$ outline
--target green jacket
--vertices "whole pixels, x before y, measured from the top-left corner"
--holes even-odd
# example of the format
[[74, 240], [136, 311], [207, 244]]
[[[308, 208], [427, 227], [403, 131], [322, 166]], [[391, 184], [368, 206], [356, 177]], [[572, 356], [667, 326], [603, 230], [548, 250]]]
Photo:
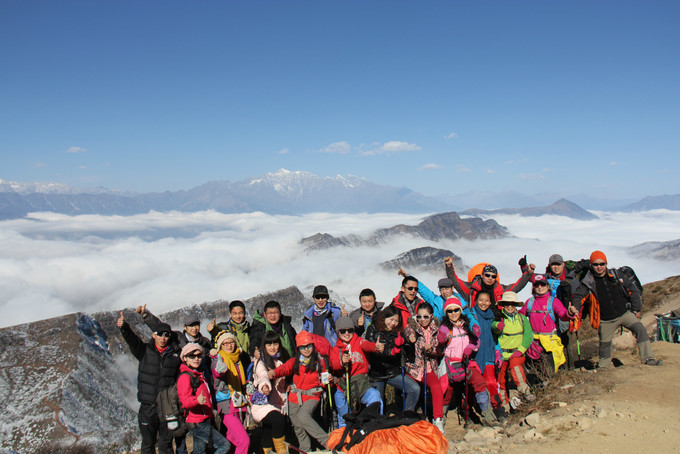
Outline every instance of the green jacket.
[[533, 341], [533, 333], [531, 326], [527, 317], [515, 311], [513, 314], [509, 314], [502, 310], [501, 312], [504, 319], [504, 326], [502, 331], [498, 330], [499, 321], [494, 321], [491, 328], [498, 333], [498, 339], [502, 354], [502, 359], [507, 361], [513, 353], [517, 350], [524, 354], [531, 345]]

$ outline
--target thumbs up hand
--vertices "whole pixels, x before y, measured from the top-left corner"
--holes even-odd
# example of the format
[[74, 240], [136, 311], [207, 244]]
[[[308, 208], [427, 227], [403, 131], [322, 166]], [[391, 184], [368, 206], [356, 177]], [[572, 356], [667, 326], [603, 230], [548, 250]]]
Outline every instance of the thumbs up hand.
[[120, 310], [120, 314], [118, 319], [117, 320], [116, 324], [118, 328], [122, 328], [123, 325], [125, 321], [124, 320], [123, 312], [121, 311]]
[[136, 308], [136, 313], [137, 313], [143, 316], [146, 312], [146, 304], [142, 305], [141, 305]]
[[380, 336], [378, 336], [378, 337], [375, 344], [375, 351], [379, 353], [381, 353], [384, 351], [385, 345], [385, 344], [380, 342]]
[[199, 404], [204, 405], [207, 401], [207, 396], [204, 395], [202, 390], [197, 397], [197, 400]]
[[349, 315], [346, 309], [345, 304], [343, 304], [341, 310], [341, 316], [343, 316], [344, 317]]
[[207, 328], [208, 332], [212, 331], [214, 328], [216, 324], [216, 318], [212, 318], [214, 319], [212, 321], [208, 323]]

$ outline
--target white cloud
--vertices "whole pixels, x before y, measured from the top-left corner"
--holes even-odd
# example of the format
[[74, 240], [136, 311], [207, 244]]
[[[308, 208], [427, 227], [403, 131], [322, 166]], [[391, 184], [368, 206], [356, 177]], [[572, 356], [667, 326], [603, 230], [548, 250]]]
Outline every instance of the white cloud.
[[79, 166], [78, 165], [78, 169], [83, 170], [88, 168], [87, 166], [83, 165]]
[[289, 153], [289, 149], [287, 148], [283, 148], [277, 153], [279, 154], [283, 154], [281, 155], [287, 154]]
[[459, 137], [458, 133], [454, 132], [452, 132], [444, 137], [447, 139], [452, 139], [457, 138]]
[[470, 172], [470, 170], [466, 165], [462, 164], [457, 164], [455, 167], [455, 171], [459, 173], [466, 173]]
[[352, 148], [348, 142], [343, 141], [341, 142], [337, 142], [333, 143], [322, 149], [318, 150], [318, 152], [324, 153], [343, 154], [347, 154], [351, 152]]
[[395, 153], [407, 152], [412, 151], [418, 151], [422, 149], [419, 145], [411, 143], [400, 141], [389, 141], [378, 146], [374, 146], [374, 148], [365, 151], [360, 149], [359, 153], [364, 156], [383, 155], [389, 155]]
[[485, 172], [487, 174], [495, 174], [496, 172], [496, 170], [491, 168], [487, 168]]
[[[518, 258], [525, 254], [542, 271], [550, 254], [559, 253], [570, 259], [586, 258], [595, 249], [604, 250], [613, 266], [627, 264], [633, 267], [643, 282], [664, 279], [672, 269], [680, 269], [680, 261], [662, 262], [628, 255], [625, 248], [646, 241], [663, 241], [678, 239], [679, 211], [659, 210], [639, 213], [595, 213], [602, 219], [590, 221], [576, 221], [555, 216], [525, 218], [507, 215], [493, 216], [499, 223], [508, 227], [514, 238], [480, 242], [463, 240], [435, 242], [402, 237], [380, 247], [340, 248], [304, 254], [299, 243], [301, 238], [325, 231], [335, 236], [350, 234], [364, 235], [376, 229], [401, 224], [416, 225], [424, 216], [399, 214], [349, 215], [318, 213], [301, 216], [272, 216], [261, 213], [223, 214], [211, 211], [195, 213], [150, 213], [133, 216], [71, 216], [49, 213], [34, 214], [28, 219], [0, 221], [0, 286], [3, 292], [0, 325], [7, 326], [77, 311], [92, 312], [117, 309], [149, 303], [149, 309], [158, 313], [195, 303], [220, 299], [245, 299], [261, 293], [295, 285], [305, 292], [318, 283], [327, 284], [337, 302], [356, 307], [359, 289], [369, 287], [376, 291], [379, 300], [389, 302], [398, 290], [399, 280], [395, 272], [381, 270], [377, 264], [415, 247], [432, 246], [453, 250], [469, 266], [482, 261], [492, 261], [499, 269], [503, 284], [519, 278]], [[425, 273], [417, 275], [428, 285], [435, 287], [440, 275]]]
[[440, 169], [443, 167], [441, 165], [432, 163], [428, 163], [421, 167], [419, 170], [435, 170]]
[[87, 151], [86, 149], [80, 147], [74, 146], [73, 146], [66, 150], [67, 153], [81, 153]]

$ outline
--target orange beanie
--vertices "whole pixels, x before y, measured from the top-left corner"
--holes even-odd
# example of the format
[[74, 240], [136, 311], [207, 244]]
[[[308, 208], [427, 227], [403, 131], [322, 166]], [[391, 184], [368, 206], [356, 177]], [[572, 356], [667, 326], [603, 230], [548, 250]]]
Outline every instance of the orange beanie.
[[591, 264], [598, 259], [600, 259], [604, 261], [604, 262], [608, 262], [607, 261], [606, 255], [602, 252], [598, 250], [593, 252], [590, 256], [590, 262]]

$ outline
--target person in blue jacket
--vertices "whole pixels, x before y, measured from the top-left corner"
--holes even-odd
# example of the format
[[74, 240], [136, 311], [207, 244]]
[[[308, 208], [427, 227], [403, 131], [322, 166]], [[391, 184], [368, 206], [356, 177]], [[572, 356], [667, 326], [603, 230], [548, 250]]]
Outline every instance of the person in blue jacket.
[[329, 293], [327, 287], [323, 285], [318, 285], [314, 287], [313, 294], [314, 303], [306, 309], [304, 313], [302, 330], [324, 337], [334, 346], [337, 342], [337, 335], [335, 327], [335, 323], [341, 315], [348, 315], [342, 313], [342, 310], [329, 301]]
[[[448, 278], [443, 278], [438, 281], [438, 286], [440, 295], [436, 295], [418, 279], [418, 292], [424, 301], [428, 302], [434, 308], [434, 316], [441, 321], [444, 316], [444, 304], [447, 299], [453, 296], [459, 299], [463, 304], [463, 310], [467, 309], [467, 303], [463, 297], [453, 290], [453, 281]], [[400, 267], [398, 274], [404, 277], [411, 276]]]

